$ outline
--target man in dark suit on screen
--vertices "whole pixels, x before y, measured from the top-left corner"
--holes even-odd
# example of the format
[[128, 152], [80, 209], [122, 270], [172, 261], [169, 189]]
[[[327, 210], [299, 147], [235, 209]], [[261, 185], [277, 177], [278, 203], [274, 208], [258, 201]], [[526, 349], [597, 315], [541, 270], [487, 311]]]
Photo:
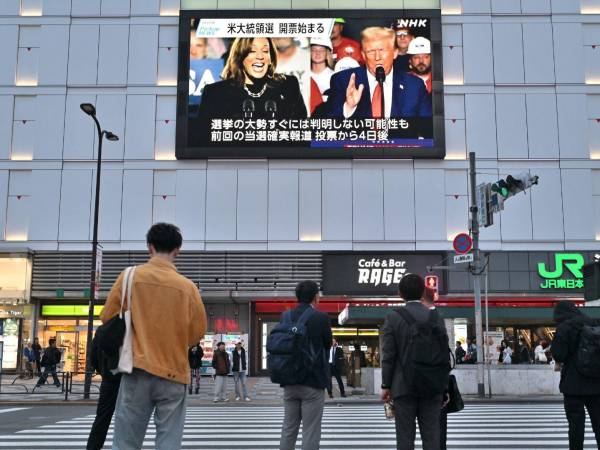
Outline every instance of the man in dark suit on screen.
[[[338, 346], [336, 339], [332, 339], [332, 345], [329, 352], [329, 364], [331, 376], [336, 378], [340, 391], [341, 397], [346, 397], [343, 382], [341, 377], [343, 373], [344, 369], [344, 356], [343, 349]], [[332, 383], [330, 378], [329, 385], [327, 389], [329, 397], [333, 399], [333, 394], [332, 390], [333, 388]]]
[[330, 94], [327, 103], [328, 116], [334, 118], [350, 118], [354, 119], [373, 118], [430, 118], [432, 114], [432, 104], [423, 82], [417, 78], [402, 71], [394, 70], [394, 60], [397, 55], [394, 30], [382, 27], [368, 27], [361, 32], [361, 45], [365, 66], [344, 70], [331, 77]]

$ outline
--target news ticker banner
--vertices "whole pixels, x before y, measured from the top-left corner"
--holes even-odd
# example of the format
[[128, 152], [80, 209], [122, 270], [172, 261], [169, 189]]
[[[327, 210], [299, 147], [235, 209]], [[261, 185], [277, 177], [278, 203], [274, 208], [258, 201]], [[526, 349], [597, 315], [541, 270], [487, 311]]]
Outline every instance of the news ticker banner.
[[307, 19], [204, 19], [200, 18], [196, 33], [196, 37], [217, 38], [258, 37], [283, 37], [320, 38], [329, 38], [332, 30], [335, 19], [331, 18]]

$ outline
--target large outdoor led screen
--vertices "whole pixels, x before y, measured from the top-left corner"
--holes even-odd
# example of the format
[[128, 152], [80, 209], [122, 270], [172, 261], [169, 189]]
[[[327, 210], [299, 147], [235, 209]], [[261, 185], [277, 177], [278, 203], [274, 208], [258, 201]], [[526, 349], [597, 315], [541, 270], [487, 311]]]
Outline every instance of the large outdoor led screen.
[[240, 15], [200, 11], [186, 11], [180, 18], [177, 143], [177, 158], [308, 158], [312, 157], [411, 158], [444, 158], [443, 114], [439, 12], [425, 11], [299, 11], [291, 12], [255, 11]]

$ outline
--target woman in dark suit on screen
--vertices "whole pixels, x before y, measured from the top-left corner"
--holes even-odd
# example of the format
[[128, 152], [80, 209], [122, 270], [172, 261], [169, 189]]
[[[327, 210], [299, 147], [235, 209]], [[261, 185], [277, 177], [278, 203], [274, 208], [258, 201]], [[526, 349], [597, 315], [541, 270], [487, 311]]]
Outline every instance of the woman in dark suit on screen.
[[276, 50], [270, 38], [254, 37], [256, 38], [236, 38], [231, 47], [229, 56], [221, 75], [222, 81], [205, 86], [199, 108], [198, 122], [201, 139], [200, 145], [210, 143], [212, 119], [244, 119], [248, 120], [265, 119], [298, 119], [307, 118], [307, 113], [297, 78], [289, 75], [276, 74], [277, 58]]

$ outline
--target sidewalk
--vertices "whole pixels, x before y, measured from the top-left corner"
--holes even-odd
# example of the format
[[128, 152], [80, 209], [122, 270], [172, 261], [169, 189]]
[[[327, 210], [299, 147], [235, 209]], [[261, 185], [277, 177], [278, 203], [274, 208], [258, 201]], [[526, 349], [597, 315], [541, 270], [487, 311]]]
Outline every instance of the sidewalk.
[[[100, 381], [100, 377], [94, 377], [91, 392], [91, 397], [88, 401], [83, 399], [83, 377], [74, 378], [72, 393], [68, 394], [68, 401], [65, 401], [65, 393], [51, 384], [38, 388], [32, 393], [37, 378], [30, 380], [17, 379], [14, 385], [10, 384], [16, 376], [3, 376], [0, 394], [0, 404], [30, 403], [35, 404], [53, 404], [58, 403], [95, 404], [98, 396]], [[265, 377], [251, 377], [247, 379], [247, 386], [251, 402], [235, 401], [235, 393], [233, 377], [228, 377], [227, 390], [230, 401], [226, 403], [213, 404], [214, 382], [212, 377], [202, 377], [199, 394], [188, 395], [188, 406], [202, 406], [211, 405], [220, 406], [245, 404], [270, 406], [282, 404], [282, 389]], [[463, 397], [466, 403], [535, 403], [562, 402], [562, 396], [495, 396], [490, 399], [470, 395]], [[360, 389], [355, 390], [352, 396], [353, 388], [347, 387], [347, 398], [341, 398], [334, 382], [334, 399], [326, 398], [326, 404], [371, 404], [380, 403], [379, 396], [362, 394]], [[28, 394], [24, 388], [28, 388]]]

